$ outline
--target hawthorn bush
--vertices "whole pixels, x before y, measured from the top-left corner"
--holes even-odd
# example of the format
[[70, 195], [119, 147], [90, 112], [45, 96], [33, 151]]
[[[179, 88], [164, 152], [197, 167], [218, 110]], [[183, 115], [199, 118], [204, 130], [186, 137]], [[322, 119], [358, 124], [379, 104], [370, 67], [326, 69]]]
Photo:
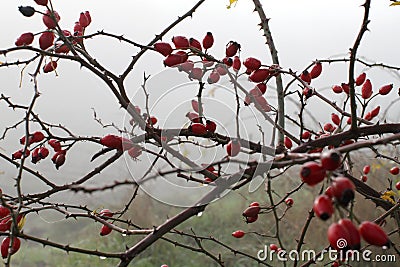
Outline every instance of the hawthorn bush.
[[[185, 253], [201, 254], [213, 265], [226, 266], [281, 265], [308, 266], [313, 264], [355, 266], [359, 263], [349, 256], [374, 248], [374, 252], [399, 257], [398, 236], [400, 224], [398, 194], [400, 188], [397, 145], [400, 138], [400, 124], [394, 111], [400, 94], [393, 79], [378, 85], [370, 73], [377, 68], [398, 75], [399, 67], [382, 63], [372, 63], [356, 54], [370, 25], [371, 0], [362, 3], [363, 16], [360, 29], [348, 54], [343, 57], [310, 59], [302, 70], [281, 66], [269, 22], [260, 0], [252, 0], [271, 60], [261, 60], [236, 40], [226, 40], [226, 46], [217, 47], [218, 32], [206, 32], [201, 36], [192, 37], [190, 32], [182, 34], [173, 31], [180, 23], [193, 15], [206, 0], [200, 0], [149, 42], [144, 44], [108, 31], [92, 29], [92, 13], [84, 10], [76, 15], [77, 21], [63, 22], [63, 11], [57, 9], [57, 1], [35, 0], [27, 6], [19, 6], [20, 14], [32, 20], [42, 19], [44, 27], [38, 32], [28, 29], [15, 37], [15, 44], [0, 51], [4, 59], [0, 68], [20, 68], [20, 87], [31, 87], [32, 97], [0, 95], [3, 110], [13, 113], [3, 129], [2, 140], [16, 149], [12, 152], [0, 151], [2, 164], [16, 167], [12, 179], [8, 178], [2, 184], [0, 213], [1, 253], [6, 266], [11, 265], [14, 255], [33, 243], [75, 254], [110, 260], [120, 266], [133, 265], [157, 243], [166, 242]], [[46, 112], [39, 112], [47, 105], [53, 105], [58, 115], [76, 120], [84, 119], [74, 113], [74, 99], [82, 97], [79, 93], [70, 98], [60, 94], [49, 104], [39, 100], [53, 88], [42, 88], [41, 81], [63, 75], [63, 64], [77, 63], [84, 76], [93, 76], [101, 81], [102, 87], [96, 89], [109, 91], [104, 105], [118, 105], [124, 112], [123, 121], [104, 122], [101, 115], [93, 111], [96, 131], [105, 134], [78, 133], [60, 121], [47, 119]], [[85, 234], [85, 238], [96, 241], [90, 247], [66, 238], [61, 240], [48, 238], [44, 225], [29, 228], [30, 222], [51, 215], [69, 224], [75, 219], [84, 227], [95, 224], [97, 229]], [[104, 64], [91, 49], [91, 42], [102, 42], [106, 39], [115, 41], [112, 48], [101, 53], [114, 53], [118, 45], [127, 46], [138, 51], [127, 60], [121, 72]], [[161, 73], [151, 75], [136, 67], [143, 56], [151, 53], [159, 58]], [[315, 257], [284, 262], [275, 256], [263, 258], [267, 250], [281, 256], [288, 250], [299, 254], [312, 248]], [[334, 83], [321, 87], [319, 82], [335, 63], [346, 68], [346, 74]], [[159, 201], [172, 209], [155, 224], [147, 219], [160, 211], [154, 207]], [[323, 258], [325, 250], [334, 249], [341, 253], [337, 259]], [[229, 192], [238, 191], [243, 198], [229, 205]], [[232, 232], [229, 236], [216, 236], [212, 227]], [[109, 242], [114, 233], [120, 233], [111, 247], [98, 244]], [[163, 254], [161, 266], [177, 262]], [[142, 75], [141, 82], [132, 86], [131, 75]], [[68, 94], [68, 84], [61, 85], [64, 94]], [[140, 198], [145, 193], [154, 200]], [[88, 86], [82, 82], [82, 91]]]

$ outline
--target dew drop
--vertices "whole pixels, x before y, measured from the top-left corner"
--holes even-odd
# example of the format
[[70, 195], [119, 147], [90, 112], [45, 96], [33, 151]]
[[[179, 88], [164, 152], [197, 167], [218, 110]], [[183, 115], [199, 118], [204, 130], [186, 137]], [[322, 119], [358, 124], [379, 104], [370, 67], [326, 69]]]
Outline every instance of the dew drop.
[[196, 215], [199, 217], [201, 217], [203, 213], [204, 212], [200, 212]]

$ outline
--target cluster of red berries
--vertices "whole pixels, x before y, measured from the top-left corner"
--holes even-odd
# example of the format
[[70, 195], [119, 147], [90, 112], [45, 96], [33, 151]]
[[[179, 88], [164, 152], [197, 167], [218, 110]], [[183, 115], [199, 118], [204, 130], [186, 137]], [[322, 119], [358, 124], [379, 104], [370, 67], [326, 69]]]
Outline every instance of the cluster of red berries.
[[307, 85], [310, 85], [312, 80], [318, 77], [319, 77], [322, 72], [322, 66], [321, 62], [317, 61], [313, 66], [310, 72], [308, 70], [304, 70], [300, 75], [299, 78], [308, 86], [304, 86], [303, 91], [303, 95], [307, 98], [311, 97], [313, 93], [313, 90]]
[[[29, 148], [23, 149], [17, 151], [12, 154], [12, 160], [20, 159], [24, 156], [27, 157], [31, 156], [31, 162], [35, 164], [39, 162], [39, 161], [48, 157], [50, 153], [49, 149], [44, 146], [43, 140], [45, 140], [45, 137], [43, 133], [39, 131], [29, 135], [27, 139], [24, 135], [20, 140], [20, 145], [25, 145], [26, 141], [28, 147], [36, 143], [40, 143], [31, 153]], [[48, 141], [49, 146], [53, 148], [54, 152], [55, 152], [51, 159], [55, 166], [57, 170], [65, 163], [66, 157], [66, 150], [63, 150], [60, 142], [54, 139]]]
[[[19, 250], [20, 246], [20, 239], [16, 237], [13, 237], [12, 246], [10, 249], [11, 237], [8, 236], [3, 239], [1, 245], [1, 253], [3, 258], [7, 258], [9, 254], [14, 254]], [[0, 232], [4, 233], [7, 232], [11, 231], [11, 227], [13, 221], [10, 208], [0, 205]], [[22, 221], [24, 217], [22, 214], [18, 214], [16, 220], [17, 218], [18, 227], [22, 229], [21, 221]]]
[[[25, 46], [33, 43], [35, 35], [40, 34], [39, 41], [39, 47], [43, 50], [47, 50], [61, 54], [66, 54], [70, 52], [70, 45], [76, 45], [83, 42], [83, 37], [85, 29], [91, 22], [91, 16], [89, 11], [81, 12], [78, 23], [76, 21], [73, 30], [73, 34], [67, 30], [58, 31], [57, 25], [60, 20], [60, 15], [55, 11], [48, 7], [48, 0], [35, 0], [36, 3], [41, 6], [47, 6], [47, 11], [43, 15], [42, 19], [44, 24], [47, 28], [46, 30], [40, 33], [34, 34], [31, 32], [24, 33], [19, 36], [15, 43], [16, 46]], [[23, 15], [29, 17], [33, 16], [36, 11], [32, 6], [22, 6], [18, 9]], [[53, 61], [51, 58], [48, 63], [44, 65], [43, 70], [44, 73], [48, 73], [54, 71], [57, 67], [57, 60]], [[71, 40], [70, 44], [64, 43], [63, 38]], [[58, 41], [55, 42], [57, 36], [59, 36]]]
[[[115, 214], [108, 209], [104, 209], [100, 211], [99, 216], [101, 216], [106, 220], [114, 215]], [[100, 230], [100, 234], [101, 236], [105, 236], [111, 233], [112, 232], [112, 228], [104, 224], [101, 228]]]
[[100, 139], [100, 143], [105, 146], [109, 148], [116, 149], [122, 151], [128, 151], [128, 154], [134, 159], [138, 158], [142, 153], [142, 149], [139, 145], [135, 144], [130, 140], [126, 138], [110, 134], [105, 136]]

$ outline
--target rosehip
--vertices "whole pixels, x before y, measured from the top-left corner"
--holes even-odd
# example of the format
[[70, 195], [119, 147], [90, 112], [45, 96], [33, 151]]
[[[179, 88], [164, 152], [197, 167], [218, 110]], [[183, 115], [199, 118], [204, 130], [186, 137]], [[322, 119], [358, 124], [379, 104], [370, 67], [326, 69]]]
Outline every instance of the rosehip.
[[302, 137], [300, 137], [304, 140], [308, 140], [311, 136], [311, 133], [309, 131], [305, 131], [302, 133]]
[[10, 209], [4, 206], [0, 205], [0, 219], [2, 219], [10, 215], [11, 211], [10, 213]]
[[338, 85], [334, 85], [332, 88], [333, 92], [337, 94], [342, 93], [343, 92], [343, 88], [342, 87]]
[[52, 139], [48, 141], [48, 144], [53, 148], [55, 152], [57, 152], [61, 150], [61, 143], [58, 141], [54, 139]]
[[122, 138], [118, 136], [110, 134], [105, 136], [100, 139], [100, 143], [105, 146], [111, 148], [115, 149], [122, 150]]
[[75, 22], [74, 29], [74, 33], [79, 32], [83, 32], [83, 28], [80, 24], [79, 22]]
[[342, 83], [341, 86], [343, 90], [346, 94], [349, 94], [350, 88], [348, 84], [346, 83]]
[[3, 258], [7, 258], [9, 254], [13, 255], [14, 254], [19, 250], [20, 246], [20, 239], [16, 237], [13, 237], [11, 250], [10, 248], [11, 238], [9, 237], [5, 237], [2, 242], [1, 245], [1, 253]]
[[240, 70], [241, 64], [240, 58], [237, 56], [235, 56], [233, 60], [233, 62], [232, 66], [234, 71], [237, 72]]
[[238, 51], [239, 49], [240, 51], [240, 44], [236, 43], [238, 42], [231, 41], [227, 44], [226, 49], [226, 56], [229, 57], [233, 57]]
[[251, 206], [247, 208], [243, 211], [242, 215], [245, 217], [254, 217], [258, 215], [260, 211], [260, 207], [258, 206]]
[[259, 202], [253, 202], [248, 206], [260, 206]]
[[240, 144], [239, 140], [235, 139], [231, 139], [227, 145], [226, 149], [228, 156], [233, 157], [234, 157], [239, 154], [241, 148], [241, 144]]
[[318, 77], [322, 72], [322, 66], [321, 62], [316, 62], [310, 72], [310, 75], [312, 79], [314, 79]]
[[359, 231], [362, 238], [368, 243], [372, 245], [379, 246], [387, 246], [387, 248], [390, 244], [390, 241], [387, 235], [382, 228], [378, 225], [372, 222], [368, 221], [364, 221], [359, 227]]
[[261, 61], [255, 58], [251, 57], [250, 57], [246, 59], [243, 63], [244, 66], [248, 69], [252, 70], [256, 70], [260, 68], [261, 66]]
[[192, 79], [201, 80], [201, 79], [203, 75], [203, 70], [200, 68], [197, 67], [193, 68], [189, 74], [189, 78]]
[[365, 165], [363, 168], [363, 172], [366, 176], [370, 171], [370, 165]]
[[35, 9], [33, 7], [29, 6], [19, 6], [19, 8], [18, 8], [20, 12], [23, 16], [30, 17], [34, 15], [35, 11]]
[[360, 234], [358, 230], [351, 220], [350, 220], [346, 218], [339, 220], [338, 224], [342, 226], [346, 229], [349, 234], [350, 239], [348, 240], [347, 241], [350, 248], [350, 249], [359, 250], [361, 241]]
[[326, 169], [327, 170], [331, 170], [329, 171], [335, 170], [340, 167], [341, 163], [341, 154], [337, 151], [332, 149], [322, 153], [320, 157], [322, 167]]
[[201, 121], [198, 114], [193, 112], [188, 112], [186, 115], [187, 119], [188, 117], [190, 121], [196, 123], [202, 122]]
[[216, 123], [210, 120], [206, 120], [206, 130], [209, 132], [214, 133], [216, 129], [217, 126]]
[[167, 56], [171, 54], [173, 50], [170, 44], [165, 42], [157, 42], [159, 43], [155, 43], [154, 46], [155, 50], [165, 56]]
[[245, 234], [245, 232], [241, 230], [238, 230], [232, 233], [233, 238], [234, 237], [237, 238], [242, 238]]
[[396, 167], [392, 167], [390, 170], [390, 173], [393, 175], [398, 175], [399, 173], [399, 167], [395, 166]]
[[[262, 96], [257, 96], [256, 95], [255, 100], [259, 105], [261, 109], [262, 110], [265, 112], [270, 112], [271, 110], [271, 108], [268, 103], [264, 96], [260, 95]], [[260, 108], [257, 106], [255, 107], [258, 109]]]
[[195, 123], [190, 126], [189, 127], [189, 131], [190, 131], [196, 135], [205, 135], [207, 132], [206, 126], [202, 125], [204, 124], [199, 123]]
[[84, 13], [88, 21], [88, 25], [91, 23], [92, 19], [89, 11], [85, 11], [85, 13]]
[[49, 31], [44, 31], [39, 38], [39, 45], [42, 50], [45, 50], [53, 45], [54, 39], [54, 33]]
[[[17, 159], [21, 159], [23, 155], [23, 149], [21, 149], [17, 151], [12, 154], [12, 158], [13, 160]], [[25, 153], [25, 157], [28, 157], [30, 154], [30, 150], [28, 149], [26, 149]]]
[[357, 86], [359, 86], [363, 84], [366, 78], [366, 73], [364, 72], [360, 74], [355, 80], [356, 87]]
[[275, 244], [270, 244], [269, 247], [271, 250], [272, 251], [277, 251], [278, 250], [278, 246]]
[[208, 83], [211, 84], [218, 82], [220, 78], [220, 74], [216, 71], [212, 71], [209, 76], [207, 80]]
[[306, 99], [310, 98], [313, 94], [313, 89], [312, 89], [308, 87], [304, 87], [303, 92], [302, 92]]
[[99, 214], [101, 216], [108, 217], [112, 217], [114, 215], [113, 212], [112, 212], [108, 209], [102, 209]]
[[291, 149], [293, 145], [292, 141], [289, 137], [285, 136], [284, 140], [284, 144], [287, 149]]
[[[49, 29], [55, 29], [57, 24], [55, 23], [61, 21], [60, 20], [60, 17], [58, 13], [55, 11], [54, 10], [52, 15], [52, 12], [48, 10], [47, 10], [45, 14], [43, 16], [43, 22], [47, 27]], [[53, 19], [53, 15], [56, 21], [56, 22]]]
[[32, 43], [34, 39], [34, 37], [33, 33], [29, 32], [28, 33], [24, 33], [19, 37], [18, 38], [15, 43], [16, 46], [21, 46], [28, 45]]
[[355, 185], [348, 178], [344, 177], [338, 177], [333, 180], [332, 187], [332, 191], [334, 196], [340, 205], [341, 204], [342, 206], [346, 206], [350, 203], [349, 202], [353, 200], [355, 195], [354, 191], [355, 189]]
[[45, 159], [49, 154], [49, 150], [45, 147], [41, 147], [38, 152], [38, 156], [42, 159]]
[[184, 49], [189, 47], [189, 41], [186, 37], [182, 36], [174, 36], [172, 39], [172, 41], [177, 49]]
[[194, 100], [192, 100], [191, 103], [193, 110], [198, 113], [199, 111], [199, 105], [198, 101]]
[[300, 173], [301, 178], [303, 182], [311, 186], [315, 185], [319, 183], [324, 180], [326, 173], [325, 169], [322, 166], [315, 162], [306, 162], [302, 167]]
[[313, 209], [317, 217], [318, 217], [323, 220], [325, 220], [329, 219], [332, 215], [334, 211], [334, 210], [331, 198], [330, 198], [326, 195], [319, 195], [315, 200], [313, 205]]
[[349, 247], [349, 242], [351, 239], [350, 235], [346, 228], [342, 225], [337, 223], [334, 223], [329, 226], [327, 233], [330, 244], [335, 250], [342, 250], [340, 249], [347, 250]]
[[86, 15], [84, 14], [86, 13], [81, 12], [80, 15], [79, 20], [79, 24], [84, 28], [86, 28], [89, 24], [90, 23]]
[[397, 182], [395, 186], [397, 190], [400, 190], [400, 182]]
[[214, 42], [214, 40], [213, 36], [211, 32], [207, 32], [207, 33], [202, 42], [203, 44], [204, 49], [208, 49], [211, 48]]
[[265, 93], [267, 89], [267, 85], [264, 83], [260, 83], [258, 84], [257, 84], [255, 88], [259, 89], [261, 93], [262, 94], [264, 94]]
[[141, 155], [142, 153], [142, 148], [140, 146], [136, 145], [135, 145], [128, 150], [128, 154], [134, 159], [135, 159]]
[[372, 120], [373, 117], [372, 116], [371, 112], [368, 112], [364, 117], [364, 119], [368, 121]]
[[184, 62], [185, 62], [184, 57], [178, 54], [171, 54], [167, 56], [163, 62], [164, 66], [171, 67], [175, 66]]
[[330, 198], [333, 198], [334, 197], [333, 192], [332, 186], [328, 186], [330, 187], [327, 187], [324, 193], [326, 195]]
[[206, 59], [203, 59], [202, 62], [204, 67], [209, 67], [213, 66], [214, 62]]
[[188, 73], [193, 69], [194, 65], [193, 61], [189, 60], [188, 60], [184, 62], [179, 65], [178, 64], [178, 69], [179, 71], [183, 71], [187, 73]]
[[330, 123], [325, 123], [323, 127], [324, 131], [329, 132], [333, 132], [336, 128]]
[[361, 91], [362, 89], [361, 94], [362, 92], [362, 98], [367, 99], [371, 97], [373, 92], [372, 89], [372, 85], [369, 79], [366, 79], [366, 80], [363, 85]]
[[286, 198], [285, 201], [286, 205], [290, 207], [293, 206], [294, 202], [295, 201], [291, 198]]
[[250, 74], [249, 79], [251, 81], [256, 83], [260, 83], [266, 80], [270, 75], [270, 71], [267, 69], [257, 69]]
[[100, 231], [100, 235], [103, 236], [105, 236], [111, 233], [112, 232], [112, 228], [108, 227], [107, 225], [103, 225]]
[[373, 118], [377, 116], [379, 114], [380, 110], [380, 106], [378, 106], [370, 112], [372, 117]]
[[202, 47], [200, 42], [197, 40], [193, 38], [191, 38], [190, 37], [189, 42], [190, 47], [195, 48], [201, 51], [202, 51]]
[[40, 5], [45, 6], [48, 4], [48, 0], [33, 0], [37, 3], [36, 4]]
[[39, 155], [39, 149], [41, 148], [37, 148], [33, 150], [32, 155], [31, 153], [32, 160], [31, 160], [33, 164], [35, 164], [41, 160], [41, 157]]
[[246, 223], [253, 223], [258, 220], [258, 215], [257, 215], [253, 217], [245, 217], [246, 221]]
[[331, 115], [331, 119], [333, 123], [339, 126], [340, 124], [340, 118], [337, 114], [333, 113]]
[[158, 119], [156, 117], [152, 116], [148, 119], [148, 124], [153, 125], [154, 126], [158, 121]]
[[57, 170], [58, 170], [60, 166], [62, 166], [65, 162], [66, 159], [65, 154], [61, 153], [57, 155], [57, 153], [59, 153], [58, 151], [56, 154], [57, 156], [54, 161], [55, 166]]
[[301, 73], [300, 78], [300, 79], [304, 81], [305, 83], [310, 84], [311, 82], [311, 77], [310, 73], [306, 70], [305, 70]]
[[66, 54], [69, 53], [70, 49], [69, 48], [66, 44], [60, 43], [56, 43], [55, 46], [55, 52], [57, 53], [64, 54], [62, 53]]
[[365, 183], [366, 181], [367, 183], [368, 177], [366, 175], [362, 175], [361, 177], [361, 181]]
[[379, 94], [383, 95], [387, 95], [392, 90], [393, 86], [393, 84], [390, 84], [382, 86], [379, 90]]
[[46, 73], [48, 73], [54, 71], [57, 67], [57, 61], [50, 61], [50, 62], [46, 64], [43, 68], [43, 72]]
[[227, 67], [231, 67], [233, 65], [233, 61], [232, 58], [228, 57], [225, 57], [222, 61]]
[[226, 67], [220, 65], [222, 64], [218, 64], [215, 69], [218, 73], [222, 76], [226, 75], [228, 73], [228, 69], [227, 71]]

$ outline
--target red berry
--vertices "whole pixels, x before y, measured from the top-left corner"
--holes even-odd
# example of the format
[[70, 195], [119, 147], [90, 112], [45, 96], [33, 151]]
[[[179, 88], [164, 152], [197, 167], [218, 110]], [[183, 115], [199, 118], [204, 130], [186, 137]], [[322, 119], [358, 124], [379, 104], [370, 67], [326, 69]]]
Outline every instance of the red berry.
[[236, 43], [238, 42], [231, 41], [227, 44], [226, 49], [226, 56], [228, 57], [232, 57], [237, 53], [240, 48], [240, 44]]
[[303, 92], [302, 92], [306, 99], [310, 98], [313, 94], [313, 90], [312, 89], [308, 87], [304, 87]]
[[191, 103], [193, 110], [198, 113], [199, 111], [199, 105], [198, 101], [194, 100], [192, 100]]
[[30, 143], [34, 143], [43, 141], [45, 137], [43, 133], [39, 131], [35, 132], [32, 135], [31, 140], [30, 138]]
[[225, 75], [229, 72], [228, 71], [226, 67], [221, 65], [222, 64], [218, 64], [215, 69], [221, 76]]
[[213, 36], [211, 32], [207, 32], [207, 33], [202, 42], [203, 44], [204, 49], [208, 49], [211, 48], [214, 42], [214, 40]]
[[84, 14], [86, 13], [81, 12], [80, 15], [79, 20], [79, 24], [84, 28], [86, 28], [89, 24], [90, 23], [86, 15]]
[[263, 94], [266, 92], [267, 86], [265, 83], [258, 83], [255, 88], [259, 89], [262, 95]]
[[260, 206], [259, 202], [253, 202], [248, 206]]
[[211, 84], [218, 82], [220, 78], [220, 74], [216, 71], [212, 71], [209, 76], [207, 80], [208, 83]]
[[41, 157], [39, 155], [39, 149], [41, 148], [37, 148], [35, 149], [34, 149], [31, 155], [32, 159], [31, 161], [35, 164], [41, 160]]
[[61, 143], [58, 141], [54, 139], [52, 139], [48, 141], [48, 144], [53, 148], [55, 152], [57, 152], [61, 150]]
[[359, 230], [360, 234], [364, 240], [368, 243], [372, 245], [379, 246], [388, 246], [390, 245], [390, 241], [387, 235], [383, 229], [378, 225], [372, 222], [368, 221], [365, 221], [359, 226]]
[[370, 165], [365, 165], [363, 168], [363, 172], [366, 176], [370, 171], [370, 167], [371, 169]]
[[319, 183], [324, 180], [326, 173], [325, 169], [322, 166], [315, 162], [306, 162], [302, 167], [300, 173], [301, 178], [303, 182], [311, 186], [315, 185]]
[[333, 123], [339, 126], [340, 124], [340, 118], [337, 114], [333, 113], [331, 115], [331, 119]]
[[320, 157], [322, 167], [326, 169], [327, 170], [331, 170], [329, 171], [335, 170], [340, 167], [341, 163], [341, 154], [337, 151], [332, 149], [322, 153]]
[[43, 68], [43, 72], [46, 73], [48, 73], [54, 71], [57, 67], [57, 61], [50, 61], [50, 62], [46, 64]]
[[325, 220], [329, 219], [332, 215], [334, 211], [334, 210], [331, 198], [330, 198], [326, 195], [321, 195], [317, 197], [314, 202], [313, 209], [317, 217], [318, 217], [323, 220]]
[[380, 111], [380, 106], [377, 106], [377, 107], [373, 109], [370, 113], [371, 113], [372, 118], [376, 117], [379, 113]]
[[272, 251], [277, 251], [278, 250], [278, 246], [275, 244], [270, 244], [269, 247], [271, 250]]
[[392, 167], [390, 170], [390, 173], [393, 175], [398, 175], [399, 173], [399, 167], [395, 166], [396, 167]]
[[332, 88], [333, 92], [337, 94], [342, 93], [343, 92], [343, 88], [342, 87], [338, 85], [334, 85]]
[[108, 217], [112, 217], [114, 215], [113, 212], [112, 212], [108, 209], [102, 209], [99, 214], [101, 216]]
[[185, 56], [175, 53], [176, 54], [171, 54], [166, 57], [163, 62], [164, 66], [171, 67], [178, 65], [185, 62], [186, 61]]
[[232, 58], [228, 57], [225, 57], [222, 61], [227, 67], [231, 67], [233, 65], [233, 61]]
[[234, 237], [237, 238], [242, 238], [245, 234], [245, 232], [241, 230], [238, 230], [232, 233], [233, 238]]
[[74, 29], [74, 33], [79, 32], [83, 32], [83, 28], [80, 24], [79, 22], [75, 22]]
[[349, 94], [350, 88], [348, 84], [346, 83], [342, 83], [341, 86], [343, 90], [346, 94]]
[[361, 94], [362, 92], [362, 98], [367, 99], [371, 97], [373, 92], [372, 89], [372, 85], [369, 79], [366, 79], [366, 80], [363, 85], [361, 91], [362, 89]]
[[330, 243], [331, 247], [332, 247], [336, 250], [342, 250], [340, 249], [347, 250], [349, 247], [349, 242], [351, 239], [350, 235], [346, 228], [342, 225], [337, 223], [332, 223], [334, 224], [331, 224], [327, 231], [328, 239]]
[[270, 71], [267, 69], [259, 69], [252, 72], [249, 77], [249, 80], [256, 83], [260, 83], [265, 81], [270, 75]]
[[105, 146], [111, 148], [115, 149], [122, 150], [122, 138], [119, 136], [114, 135], [110, 134], [105, 136], [100, 139], [100, 143]]
[[363, 84], [366, 78], [366, 73], [362, 72], [364, 73], [361, 73], [355, 80], [356, 87], [357, 86], [359, 86]]
[[16, 237], [13, 238], [12, 246], [10, 250], [9, 249], [11, 241], [11, 238], [9, 237], [5, 237], [2, 242], [1, 245], [1, 253], [3, 258], [7, 258], [10, 252], [11, 256], [12, 255], [16, 253], [19, 250], [20, 246], [20, 239]]
[[88, 21], [88, 25], [91, 23], [92, 19], [89, 11], [85, 11], [84, 13]]
[[206, 126], [202, 125], [204, 124], [199, 123], [195, 123], [190, 126], [189, 125], [189, 130], [196, 135], [205, 135], [207, 132]]
[[393, 86], [393, 84], [390, 84], [382, 86], [379, 90], [379, 94], [383, 95], [387, 95], [392, 90]]
[[366, 175], [362, 175], [360, 179], [361, 179], [361, 181], [365, 183], [366, 181], [367, 183], [368, 177]]
[[340, 205], [347, 206], [350, 201], [354, 199], [355, 193], [354, 194], [355, 186], [348, 178], [344, 177], [338, 177], [333, 180], [332, 187], [332, 191], [334, 196]]
[[261, 61], [255, 58], [251, 57], [250, 57], [246, 59], [243, 63], [244, 66], [248, 69], [252, 70], [256, 70], [260, 68], [261, 66]]
[[302, 138], [303, 140], [307, 140], [311, 137], [311, 133], [308, 131], [304, 131], [302, 134]]
[[234, 71], [238, 72], [240, 70], [241, 66], [241, 62], [239, 57], [237, 56], [235, 56], [233, 60], [233, 62], [232, 66]]
[[310, 73], [306, 70], [305, 70], [301, 73], [300, 78], [300, 79], [304, 81], [305, 83], [310, 84], [311, 82], [311, 77]]
[[65, 162], [65, 154], [60, 154], [62, 153], [58, 154], [54, 161], [56, 169], [58, 170], [60, 166], [62, 166]]
[[331, 198], [332, 198], [334, 197], [333, 192], [332, 186], [328, 186], [330, 187], [327, 187], [324, 193], [326, 195]]
[[258, 220], [258, 215], [257, 215], [253, 217], [245, 217], [246, 221], [246, 223], [253, 223]]
[[[48, 29], [54, 29], [56, 28], [56, 24], [52, 17], [51, 11], [47, 10], [45, 14], [42, 19], [43, 19], [43, 23], [47, 26]], [[59, 14], [55, 11], [53, 11], [54, 13], [53, 12], [56, 21], [59, 22], [60, 18]]]
[[189, 42], [190, 47], [195, 48], [201, 51], [202, 51], [202, 47], [200, 42], [197, 40], [193, 38], [191, 38], [190, 37]]
[[324, 123], [323, 129], [324, 127], [324, 131], [328, 132], [332, 132], [337, 128], [335, 127], [330, 123], [326, 123], [325, 125]]
[[53, 45], [54, 39], [54, 33], [49, 31], [45, 31], [47, 32], [43, 32], [39, 38], [39, 45], [42, 50], [45, 50]]
[[193, 69], [194, 65], [193, 61], [189, 60], [188, 60], [184, 62], [179, 65], [178, 64], [178, 69], [179, 71], [183, 71], [187, 73], [188, 73]]
[[255, 98], [255, 102], [261, 107], [256, 106], [257, 109], [260, 109], [264, 111], [265, 112], [270, 112], [271, 110], [271, 108], [268, 103], [264, 96], [260, 95], [262, 96], [256, 96]]
[[184, 49], [189, 47], [190, 46], [189, 41], [186, 37], [182, 36], [174, 36], [172, 39], [172, 41], [177, 49]]
[[286, 205], [290, 207], [294, 204], [294, 200], [291, 198], [286, 198], [285, 201]]
[[397, 182], [395, 186], [397, 190], [400, 190], [400, 182]]
[[251, 206], [247, 208], [243, 211], [242, 215], [245, 217], [254, 217], [258, 215], [260, 211], [260, 207], [258, 206]]
[[194, 67], [196, 68], [193, 68], [189, 74], [189, 78], [198, 80], [202, 80], [201, 79], [203, 75], [203, 70], [200, 68]]
[[41, 147], [39, 150], [38, 154], [41, 159], [45, 159], [49, 154], [49, 150], [45, 147]]
[[197, 123], [201, 122], [201, 121], [198, 114], [193, 112], [188, 112], [186, 115], [187, 118], [192, 122]]
[[24, 33], [16, 40], [15, 45], [18, 46], [28, 45], [32, 43], [34, 39], [34, 37], [33, 33], [29, 32], [28, 33]]
[[231, 139], [227, 145], [226, 149], [228, 156], [233, 157], [234, 157], [239, 154], [241, 146], [239, 141], [236, 139]]
[[315, 79], [316, 78], [321, 74], [322, 70], [322, 66], [321, 62], [316, 62], [310, 72], [310, 75], [312, 79]]
[[48, 2], [48, 0], [33, 0], [37, 3], [36, 4], [44, 6], [46, 6]]
[[360, 248], [361, 239], [360, 236], [359, 232], [357, 228], [353, 223], [352, 221], [346, 218], [339, 220], [338, 224], [342, 226], [346, 229], [349, 234], [350, 238], [350, 240], [347, 240], [349, 245], [350, 249], [359, 250]]
[[158, 119], [156, 117], [152, 116], [149, 118], [148, 119], [148, 124], [154, 126], [158, 121]]
[[135, 159], [141, 155], [142, 153], [142, 148], [140, 146], [136, 145], [135, 145], [128, 150], [128, 154], [134, 159]]
[[21, 159], [23, 154], [22, 148], [21, 150], [19, 150], [13, 153], [12, 156], [12, 160], [19, 159]]
[[372, 116], [371, 112], [368, 112], [364, 117], [364, 119], [368, 121], [372, 120], [373, 117]]
[[284, 144], [287, 149], [291, 149], [293, 145], [292, 141], [289, 137], [285, 136], [284, 140]]
[[205, 68], [213, 66], [214, 62], [207, 59], [203, 59], [202, 61], [203, 65]]
[[65, 54], [69, 53], [70, 50], [68, 46], [62, 43], [57, 42], [56, 44], [55, 42], [55, 51], [56, 53]]
[[0, 205], [0, 219], [2, 219], [10, 215], [11, 212], [10, 209], [4, 206]]
[[214, 133], [216, 129], [217, 126], [216, 123], [210, 120], [206, 120], [206, 128], [208, 132]]
[[165, 42], [157, 42], [159, 43], [155, 43], [154, 46], [155, 50], [165, 56], [167, 56], [171, 54], [173, 50], [170, 44]]
[[105, 236], [111, 233], [112, 232], [112, 228], [108, 227], [107, 225], [103, 225], [100, 231], [100, 235], [103, 236]]

